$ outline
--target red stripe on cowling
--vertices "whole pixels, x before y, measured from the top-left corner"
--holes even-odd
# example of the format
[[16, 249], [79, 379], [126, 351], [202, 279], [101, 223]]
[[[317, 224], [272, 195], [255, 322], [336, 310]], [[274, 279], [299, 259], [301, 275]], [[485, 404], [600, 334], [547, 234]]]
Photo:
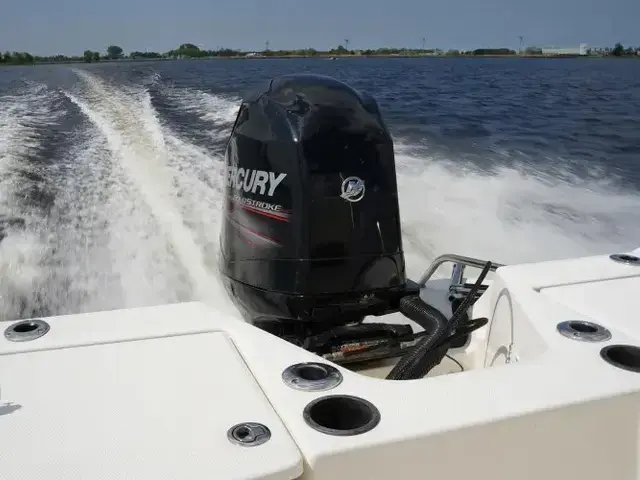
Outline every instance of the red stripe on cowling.
[[238, 227], [241, 232], [244, 230], [247, 233], [249, 233], [261, 239], [280, 245], [280, 242], [276, 239], [272, 237], [265, 235], [237, 222], [237, 221], [229, 217], [227, 217], [231, 223]]
[[244, 205], [241, 204], [240, 207], [252, 213], [258, 214], [258, 215], [284, 222], [289, 222], [289, 219], [285, 217], [269, 212], [264, 211], [256, 208]]

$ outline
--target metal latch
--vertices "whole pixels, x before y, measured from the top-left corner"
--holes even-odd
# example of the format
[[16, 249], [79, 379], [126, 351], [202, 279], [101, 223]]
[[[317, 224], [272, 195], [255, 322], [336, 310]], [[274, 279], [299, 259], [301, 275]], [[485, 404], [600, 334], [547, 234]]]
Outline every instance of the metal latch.
[[246, 422], [235, 425], [228, 430], [227, 435], [229, 440], [233, 443], [243, 446], [255, 446], [263, 444], [269, 440], [271, 436], [269, 428], [262, 424], [253, 422]]

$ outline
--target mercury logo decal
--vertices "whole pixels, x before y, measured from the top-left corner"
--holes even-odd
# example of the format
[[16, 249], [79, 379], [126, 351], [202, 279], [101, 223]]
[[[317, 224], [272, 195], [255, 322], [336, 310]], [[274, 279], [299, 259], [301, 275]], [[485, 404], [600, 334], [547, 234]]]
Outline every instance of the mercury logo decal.
[[365, 193], [365, 185], [363, 180], [358, 177], [354, 176], [350, 176], [345, 179], [342, 183], [341, 189], [341, 193], [340, 197], [349, 202], [359, 202], [364, 197]]
[[272, 196], [278, 186], [285, 178], [288, 174], [282, 173], [277, 174], [271, 171], [253, 170], [235, 166], [229, 166], [227, 169], [227, 185], [238, 190], [242, 189], [248, 193], [263, 195]]

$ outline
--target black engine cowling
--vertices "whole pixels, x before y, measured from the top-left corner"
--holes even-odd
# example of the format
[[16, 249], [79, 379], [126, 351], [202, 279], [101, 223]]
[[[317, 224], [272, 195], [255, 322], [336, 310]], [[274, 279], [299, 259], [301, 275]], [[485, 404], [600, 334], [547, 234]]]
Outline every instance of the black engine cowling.
[[279, 335], [304, 335], [359, 321], [367, 315], [380, 315], [397, 310], [400, 297], [416, 290], [414, 282], [407, 282], [402, 244], [393, 143], [375, 100], [332, 78], [314, 75], [291, 75], [274, 79], [264, 88], [246, 97], [242, 103], [227, 146], [224, 217], [221, 235], [220, 266], [227, 289], [248, 321]]

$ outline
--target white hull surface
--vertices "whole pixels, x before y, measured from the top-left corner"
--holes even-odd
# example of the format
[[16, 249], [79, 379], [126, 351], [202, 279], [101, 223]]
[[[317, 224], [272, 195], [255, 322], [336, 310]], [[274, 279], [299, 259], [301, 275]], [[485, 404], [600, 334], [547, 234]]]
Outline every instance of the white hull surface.
[[[640, 291], [640, 262], [613, 260], [604, 256], [500, 267], [492, 276], [489, 288], [473, 307], [472, 318], [487, 317], [491, 323], [473, 333], [471, 342], [450, 354], [426, 379], [400, 381], [384, 380], [385, 365], [358, 372], [347, 370], [199, 302], [40, 319], [47, 323], [1, 322], [5, 334], [0, 340], [0, 480], [231, 479], [368, 479], [412, 478], [506, 480], [572, 479], [581, 480], [640, 480], [640, 349], [640, 325], [637, 302]], [[283, 370], [302, 362], [318, 362], [335, 367], [343, 379], [331, 389], [317, 390], [327, 382], [307, 373], [293, 385], [308, 385], [307, 391], [293, 388], [283, 380]], [[378, 409], [378, 419], [338, 398], [311, 409], [311, 416], [326, 427], [371, 429], [361, 434], [345, 435], [314, 429], [305, 419], [305, 409], [313, 400], [335, 395], [362, 398]], [[425, 302], [446, 303], [449, 283], [431, 279], [421, 293]], [[259, 440], [253, 444], [229, 438], [228, 429], [248, 421], [267, 426], [270, 437], [257, 427], [236, 431], [236, 438]], [[603, 347], [623, 345], [609, 350], [615, 365], [604, 360]], [[557, 325], [573, 320], [563, 336]]]

